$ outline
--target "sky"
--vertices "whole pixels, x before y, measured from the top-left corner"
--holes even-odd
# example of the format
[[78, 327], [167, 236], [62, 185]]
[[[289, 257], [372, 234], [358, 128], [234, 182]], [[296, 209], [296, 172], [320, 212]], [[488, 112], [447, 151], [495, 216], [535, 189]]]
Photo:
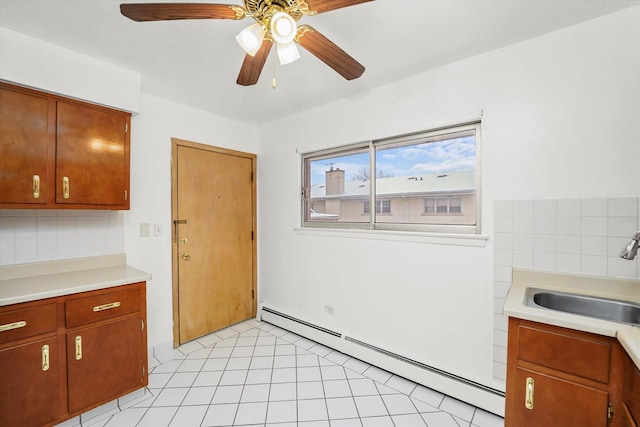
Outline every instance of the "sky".
[[[467, 170], [474, 170], [476, 166], [476, 147], [474, 135], [445, 140], [377, 150], [376, 157], [376, 169], [378, 173], [382, 172], [386, 176], [412, 176], [437, 173], [443, 173]], [[345, 176], [346, 181], [353, 180], [358, 171], [369, 168], [369, 152], [355, 154], [348, 156], [340, 156], [311, 162], [311, 185], [325, 184], [325, 173], [332, 166], [346, 171]]]

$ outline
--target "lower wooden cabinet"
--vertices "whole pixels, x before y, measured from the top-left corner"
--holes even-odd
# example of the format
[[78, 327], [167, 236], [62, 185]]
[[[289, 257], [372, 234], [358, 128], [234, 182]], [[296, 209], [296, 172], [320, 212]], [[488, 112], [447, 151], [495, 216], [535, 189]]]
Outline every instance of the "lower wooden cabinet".
[[608, 425], [607, 413], [609, 398], [609, 393], [605, 391], [583, 385], [579, 383], [529, 369], [517, 368], [515, 379], [516, 384], [520, 384], [521, 392], [515, 394], [515, 407], [512, 413], [513, 423], [508, 425], [521, 426], [569, 426], [592, 427], [604, 427]]
[[640, 427], [640, 372], [629, 357], [626, 358], [625, 379], [623, 398], [623, 412], [622, 416], [624, 420], [623, 427]]
[[61, 418], [66, 412], [66, 397], [63, 385], [65, 381], [64, 372], [60, 362], [64, 357], [64, 353], [58, 344], [58, 337], [54, 336], [25, 344], [17, 345], [0, 350], [0, 426], [41, 426], [48, 425]]
[[509, 324], [505, 426], [510, 427], [624, 427], [623, 389], [625, 381], [624, 364], [625, 352], [616, 339], [524, 320], [510, 318]]
[[10, 306], [0, 307], [0, 426], [51, 426], [148, 385], [145, 282], [132, 284]]
[[141, 328], [142, 320], [139, 316], [94, 327], [86, 328], [67, 333], [67, 351], [68, 359], [67, 372], [69, 396], [69, 412], [74, 413], [92, 405], [97, 401], [110, 401], [122, 395], [135, 390], [145, 385], [145, 369], [146, 364], [142, 359], [146, 353], [142, 347], [143, 340], [140, 335], [146, 332]]

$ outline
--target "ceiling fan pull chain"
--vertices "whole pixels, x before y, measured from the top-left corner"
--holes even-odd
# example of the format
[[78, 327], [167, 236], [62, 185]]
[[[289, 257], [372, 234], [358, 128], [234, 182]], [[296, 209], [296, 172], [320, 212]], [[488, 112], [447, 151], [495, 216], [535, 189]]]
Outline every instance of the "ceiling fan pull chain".
[[277, 87], [276, 71], [277, 63], [275, 56], [275, 49], [271, 52], [273, 52], [272, 57], [273, 69], [272, 88], [275, 90]]

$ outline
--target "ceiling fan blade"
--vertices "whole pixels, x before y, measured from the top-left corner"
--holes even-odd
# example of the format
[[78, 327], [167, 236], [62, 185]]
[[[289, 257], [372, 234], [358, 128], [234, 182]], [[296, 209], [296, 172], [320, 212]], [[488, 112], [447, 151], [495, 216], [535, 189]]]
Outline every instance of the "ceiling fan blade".
[[355, 5], [371, 1], [374, 0], [307, 0], [306, 2], [308, 6], [309, 11], [313, 14], [318, 13], [322, 13], [330, 11], [337, 9]]
[[217, 4], [193, 3], [141, 3], [137, 4], [120, 4], [120, 10], [123, 15], [137, 22], [168, 20], [195, 19], [231, 19], [236, 20], [243, 19], [246, 15], [246, 10], [240, 6], [235, 5]]
[[352, 80], [361, 76], [366, 68], [358, 62], [329, 39], [308, 25], [300, 25], [298, 29], [296, 40], [304, 48], [348, 80]]
[[269, 39], [264, 39], [260, 48], [257, 53], [253, 56], [246, 54], [236, 83], [243, 86], [250, 86], [256, 84], [260, 76], [262, 70], [271, 50], [273, 42]]

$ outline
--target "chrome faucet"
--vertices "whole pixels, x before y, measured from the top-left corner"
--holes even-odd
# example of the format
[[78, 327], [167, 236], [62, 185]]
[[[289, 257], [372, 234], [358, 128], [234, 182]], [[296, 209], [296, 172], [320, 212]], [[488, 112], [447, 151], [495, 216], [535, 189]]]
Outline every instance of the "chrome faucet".
[[624, 249], [620, 252], [619, 256], [624, 259], [629, 260], [633, 260], [637, 255], [640, 238], [640, 231], [638, 231], [632, 239]]

